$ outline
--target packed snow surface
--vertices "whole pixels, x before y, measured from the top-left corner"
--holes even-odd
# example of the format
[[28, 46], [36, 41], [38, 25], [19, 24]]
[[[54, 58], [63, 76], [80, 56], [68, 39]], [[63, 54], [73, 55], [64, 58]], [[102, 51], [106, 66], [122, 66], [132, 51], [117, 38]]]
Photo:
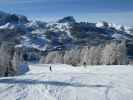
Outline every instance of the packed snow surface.
[[[95, 66], [77, 67], [73, 67], [68, 65], [64, 65], [58, 64], [52, 65], [35, 64], [37, 65], [29, 65], [29, 72], [26, 73], [20, 76], [1, 78], [0, 79], [0, 99], [3, 100], [133, 100], [133, 77], [132, 79], [133, 73], [133, 67], [131, 66]], [[52, 71], [50, 71], [50, 66], [52, 67]]]

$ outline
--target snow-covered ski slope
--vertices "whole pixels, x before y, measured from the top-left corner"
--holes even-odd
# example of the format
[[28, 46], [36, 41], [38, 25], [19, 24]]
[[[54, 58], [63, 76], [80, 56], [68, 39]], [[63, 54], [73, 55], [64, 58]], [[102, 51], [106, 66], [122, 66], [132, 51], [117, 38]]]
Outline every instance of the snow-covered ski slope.
[[[12, 77], [0, 78], [0, 100], [133, 100], [133, 66], [96, 66], [78, 67], [74, 68], [68, 65], [64, 65], [58, 64], [54, 65], [42, 65], [36, 64], [38, 65], [30, 65], [30, 71], [23, 75], [19, 76]], [[52, 72], [49, 70], [50, 66], [52, 67]]]

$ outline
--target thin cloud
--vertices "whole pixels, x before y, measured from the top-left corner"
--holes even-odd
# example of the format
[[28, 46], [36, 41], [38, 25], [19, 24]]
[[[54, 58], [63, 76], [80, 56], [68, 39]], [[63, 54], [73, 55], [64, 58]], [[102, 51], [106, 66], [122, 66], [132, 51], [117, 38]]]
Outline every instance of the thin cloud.
[[[40, 2], [44, 3], [48, 3], [49, 1], [49, 3], [56, 2], [72, 2], [72, 0], [53, 0], [55, 1], [51, 0], [0, 0], [0, 4], [4, 3], [5, 4], [23, 4], [36, 3], [40, 3]], [[80, 1], [78, 0], [74, 0], [74, 2]]]
[[0, 4], [4, 3], [5, 4], [23, 4], [30, 3], [34, 3], [43, 2], [41, 1], [45, 2], [49, 0], [0, 0]]

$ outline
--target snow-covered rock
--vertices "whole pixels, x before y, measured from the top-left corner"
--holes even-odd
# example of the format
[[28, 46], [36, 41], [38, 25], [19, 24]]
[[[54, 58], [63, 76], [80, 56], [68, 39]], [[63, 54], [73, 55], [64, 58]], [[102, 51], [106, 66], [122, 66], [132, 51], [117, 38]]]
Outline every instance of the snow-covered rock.
[[125, 39], [125, 37], [121, 34], [113, 34], [112, 37], [119, 40], [121, 39]]
[[57, 32], [66, 32], [67, 35], [71, 38], [72, 38], [72, 36], [70, 32], [71, 27], [69, 23], [48, 23], [47, 26], [48, 27], [50, 31]]
[[14, 29], [16, 27], [14, 25], [10, 23], [6, 23], [5, 25], [0, 26], [0, 29]]
[[96, 27], [101, 28], [113, 28], [119, 31], [125, 31], [125, 29], [126, 27], [122, 25], [118, 25], [113, 23], [109, 23], [104, 21], [100, 21], [96, 23]]
[[103, 22], [97, 22], [96, 25], [96, 27], [104, 27], [104, 26]]

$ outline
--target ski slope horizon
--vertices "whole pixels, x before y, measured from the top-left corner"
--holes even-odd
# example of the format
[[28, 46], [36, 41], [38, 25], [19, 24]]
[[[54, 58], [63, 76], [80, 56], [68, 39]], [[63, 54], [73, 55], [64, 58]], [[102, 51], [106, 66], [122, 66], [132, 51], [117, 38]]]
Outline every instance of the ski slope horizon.
[[[133, 85], [132, 87], [133, 81], [132, 77], [133, 73], [133, 67], [131, 66], [123, 66], [119, 65], [115, 66], [95, 66], [77, 67], [73, 67], [69, 65], [63, 64], [31, 64], [33, 65], [29, 65], [29, 71], [23, 75], [11, 77], [4, 77], [0, 78], [0, 98], [2, 98], [2, 100], [50, 100], [100, 100], [133, 100]], [[49, 69], [50, 65], [52, 68], [52, 73]]]

